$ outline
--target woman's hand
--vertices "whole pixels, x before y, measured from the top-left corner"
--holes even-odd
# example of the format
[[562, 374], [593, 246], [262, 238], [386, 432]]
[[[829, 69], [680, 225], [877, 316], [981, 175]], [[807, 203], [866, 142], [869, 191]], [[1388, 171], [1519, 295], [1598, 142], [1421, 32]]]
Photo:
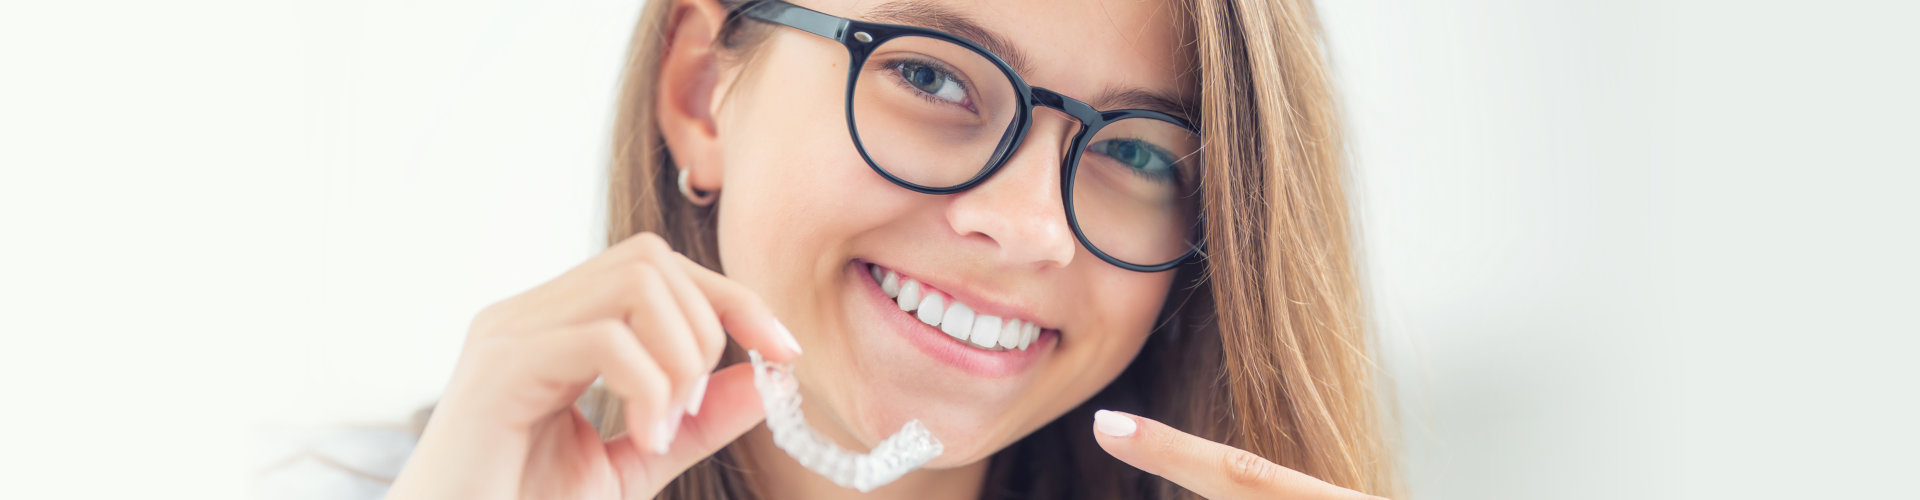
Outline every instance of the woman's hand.
[[[742, 346], [784, 361], [798, 354], [799, 346], [753, 292], [675, 252], [657, 235], [641, 234], [619, 243], [546, 284], [486, 308], [474, 319], [455, 372], [408, 462], [388, 493], [389, 499], [572, 498], [650, 498], [684, 470], [738, 437], [764, 418], [749, 366], [737, 365], [714, 372], [729, 335]], [[604, 442], [574, 403], [597, 377], [623, 399], [628, 433]]]
[[1252, 453], [1190, 435], [1150, 419], [1119, 412], [1102, 410], [1096, 413], [1095, 436], [1101, 447], [1117, 458], [1144, 471], [1160, 476], [1202, 496], [1211, 499], [1306, 499], [1383, 500], [1377, 497], [1342, 488], [1278, 465]]

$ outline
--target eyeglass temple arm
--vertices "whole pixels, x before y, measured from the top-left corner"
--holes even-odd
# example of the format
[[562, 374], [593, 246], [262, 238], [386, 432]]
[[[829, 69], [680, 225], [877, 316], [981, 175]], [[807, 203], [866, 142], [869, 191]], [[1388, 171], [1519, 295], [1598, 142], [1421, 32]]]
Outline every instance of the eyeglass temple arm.
[[772, 0], [754, 2], [742, 8], [742, 13], [750, 18], [784, 25], [799, 29], [837, 41], [843, 41], [849, 24], [849, 20], [811, 10], [782, 1]]

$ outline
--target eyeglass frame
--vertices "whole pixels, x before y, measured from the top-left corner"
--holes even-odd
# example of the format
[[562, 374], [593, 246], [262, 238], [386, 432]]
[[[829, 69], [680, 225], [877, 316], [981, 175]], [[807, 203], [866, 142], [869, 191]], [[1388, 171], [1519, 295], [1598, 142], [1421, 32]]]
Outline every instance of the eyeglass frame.
[[[1032, 110], [1039, 105], [1067, 114], [1081, 124], [1061, 167], [1062, 201], [1071, 230], [1082, 246], [1107, 263], [1135, 272], [1161, 272], [1202, 259], [1203, 238], [1199, 228], [1185, 253], [1169, 261], [1153, 265], [1134, 264], [1105, 253], [1085, 235], [1074, 212], [1073, 185], [1080, 158], [1092, 139], [1108, 124], [1131, 118], [1150, 118], [1180, 126], [1200, 136], [1199, 129], [1186, 120], [1163, 112], [1141, 109], [1099, 110], [1088, 104], [1043, 87], [1031, 86], [998, 55], [970, 40], [940, 31], [922, 27], [868, 22], [826, 14], [780, 0], [756, 0], [740, 7], [732, 14], [755, 20], [794, 28], [841, 43], [849, 51], [850, 61], [846, 95], [846, 119], [850, 135], [860, 155], [875, 172], [896, 185], [923, 194], [943, 195], [959, 193], [977, 186], [999, 171], [1022, 144], [1032, 123]], [[876, 48], [893, 39], [912, 36], [949, 42], [973, 51], [995, 65], [1012, 85], [1020, 101], [1012, 127], [1008, 129], [1011, 139], [1004, 137], [988, 163], [970, 179], [951, 187], [929, 187], [900, 178], [879, 165], [866, 151], [859, 134], [854, 111], [855, 90], [861, 70]]]

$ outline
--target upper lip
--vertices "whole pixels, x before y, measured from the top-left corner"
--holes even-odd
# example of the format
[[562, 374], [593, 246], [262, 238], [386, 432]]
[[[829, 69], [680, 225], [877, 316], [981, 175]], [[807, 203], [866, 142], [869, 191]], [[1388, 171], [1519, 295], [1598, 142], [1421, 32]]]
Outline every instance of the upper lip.
[[909, 278], [931, 287], [974, 310], [975, 314], [983, 314], [995, 316], [1005, 319], [1018, 319], [1030, 322], [1044, 330], [1055, 329], [1051, 320], [1040, 319], [1036, 311], [1022, 304], [1028, 301], [1016, 299], [1009, 293], [997, 291], [984, 291], [964, 285], [966, 281], [904, 269], [894, 265], [869, 261], [867, 262], [895, 272], [905, 278]]

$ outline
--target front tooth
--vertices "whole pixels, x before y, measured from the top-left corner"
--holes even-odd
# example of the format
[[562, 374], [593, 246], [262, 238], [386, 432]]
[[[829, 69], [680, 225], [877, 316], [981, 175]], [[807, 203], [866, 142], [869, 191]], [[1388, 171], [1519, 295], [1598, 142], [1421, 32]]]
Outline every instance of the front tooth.
[[966, 341], [969, 337], [975, 314], [970, 308], [956, 301], [947, 308], [939, 323], [943, 331], [959, 340]]
[[1024, 327], [1022, 325], [1026, 322], [1016, 319], [1009, 319], [1005, 321], [996, 340], [1000, 348], [1011, 349], [1018, 347], [1021, 339], [1023, 338]]
[[985, 348], [994, 348], [1002, 328], [1002, 320], [997, 316], [982, 314], [977, 316], [972, 326], [970, 341], [976, 345]]
[[920, 302], [921, 298], [920, 283], [911, 279], [905, 279], [899, 290], [897, 301], [898, 306], [904, 311], [909, 311], [914, 309]]
[[890, 297], [898, 296], [900, 285], [898, 276], [894, 271], [887, 270], [881, 283], [883, 291]]
[[928, 325], [937, 327], [940, 326], [943, 312], [943, 305], [939, 295], [928, 293], [917, 306], [917, 316], [919, 320]]

